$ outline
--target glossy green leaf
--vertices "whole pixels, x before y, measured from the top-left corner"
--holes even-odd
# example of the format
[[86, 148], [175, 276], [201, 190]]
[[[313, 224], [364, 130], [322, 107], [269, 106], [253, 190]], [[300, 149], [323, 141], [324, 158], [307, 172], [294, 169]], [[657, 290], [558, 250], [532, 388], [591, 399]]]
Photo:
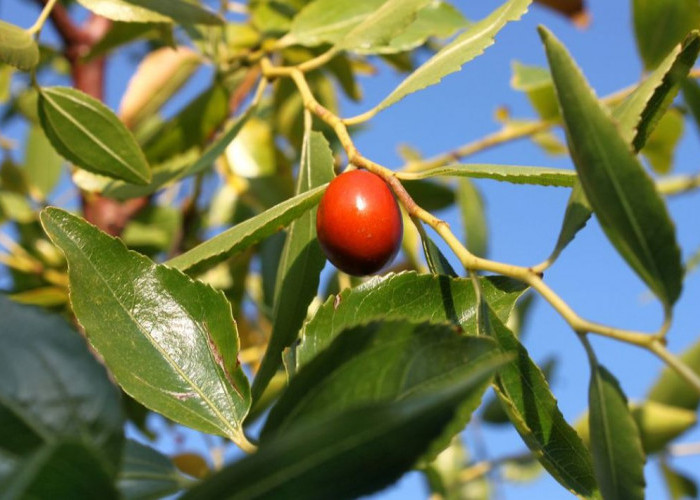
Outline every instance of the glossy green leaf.
[[35, 197], [41, 200], [45, 199], [47, 195], [51, 193], [60, 179], [63, 160], [53, 147], [40, 127], [35, 125], [30, 127], [26, 141], [26, 149], [24, 170], [26, 179], [32, 193]]
[[237, 361], [239, 342], [229, 303], [223, 294], [172, 269], [154, 263], [142, 255], [130, 251], [118, 240], [110, 237], [78, 217], [56, 208], [47, 208], [42, 213], [42, 224], [53, 241], [65, 254], [68, 262], [72, 306], [92, 345], [101, 355], [117, 381], [127, 393], [145, 406], [175, 421], [201, 431], [225, 436], [242, 446], [247, 444], [240, 425], [251, 404], [247, 379]]
[[81, 5], [99, 15], [115, 21], [134, 22], [174, 22], [185, 25], [200, 24], [223, 25], [223, 19], [213, 12], [197, 4], [183, 0], [77, 0]]
[[[700, 396], [697, 391], [680, 377], [670, 368], [666, 365], [647, 395], [647, 399], [671, 406], [674, 406], [691, 410], [696, 410], [700, 402]], [[686, 350], [681, 356], [681, 360], [693, 371], [700, 376], [700, 342], [697, 342]]]
[[409, 76], [386, 98], [373, 111], [378, 112], [394, 104], [410, 94], [431, 85], [438, 83], [441, 79], [449, 74], [459, 70], [463, 64], [483, 53], [486, 48], [494, 43], [494, 36], [510, 21], [518, 20], [527, 10], [532, 0], [509, 0], [484, 19], [469, 26], [465, 32], [443, 48]]
[[29, 71], [39, 63], [39, 49], [37, 44], [31, 34], [27, 31], [13, 24], [0, 20], [0, 61], [18, 68], [24, 71]]
[[667, 464], [662, 462], [661, 465], [662, 473], [668, 490], [670, 495], [673, 500], [680, 500], [690, 498], [698, 498], [698, 486], [694, 479], [671, 468]]
[[[491, 362], [499, 353], [494, 344], [487, 339], [461, 335], [452, 325], [418, 324], [406, 322], [383, 322], [350, 328], [340, 333], [327, 348], [299, 371], [270, 413], [261, 435], [262, 442], [281, 435], [303, 422], [333, 414], [340, 415], [345, 411], [371, 403], [396, 401], [429, 394], [438, 386], [459, 380], [466, 370], [476, 370], [479, 365]], [[439, 444], [430, 448], [439, 451], [445, 447], [456, 433], [463, 429], [488, 385], [486, 380], [480, 390], [475, 389], [472, 395], [465, 403], [456, 422], [451, 427], [451, 435], [444, 436]]]
[[335, 46], [340, 50], [358, 50], [371, 53], [375, 48], [387, 45], [395, 35], [399, 34], [410, 24], [416, 20], [417, 12], [428, 4], [430, 0], [387, 0], [346, 34]]
[[462, 222], [466, 235], [466, 246], [469, 251], [478, 256], [484, 257], [488, 255], [488, 227], [486, 217], [484, 200], [480, 192], [474, 184], [467, 178], [461, 178], [458, 182], [457, 198]]
[[424, 253], [428, 267], [433, 274], [440, 275], [444, 275], [456, 278], [459, 276], [453, 268], [447, 259], [430, 237], [426, 234], [421, 236], [421, 239]]
[[559, 118], [559, 108], [552, 81], [550, 72], [545, 68], [537, 66], [528, 66], [515, 61], [512, 65], [512, 73], [511, 86], [515, 89], [525, 92], [531, 104], [541, 118], [547, 120]]
[[67, 87], [45, 87], [40, 90], [38, 107], [42, 128], [56, 150], [67, 159], [80, 167], [92, 172], [138, 184], [147, 184], [151, 177], [150, 169], [143, 154], [134, 137], [112, 111], [97, 100], [75, 89]]
[[47, 444], [20, 464], [15, 472], [0, 484], [3, 499], [43, 499], [80, 498], [91, 499], [118, 500], [118, 495], [108, 471], [96, 450], [77, 440], [75, 441], [60, 441]]
[[618, 125], [618, 129], [624, 140], [633, 145], [635, 151], [641, 150], [652, 132], [668, 109], [677, 94], [681, 84], [686, 78], [698, 55], [700, 48], [700, 40], [696, 31], [685, 40], [683, 44], [676, 46], [651, 74], [624, 100], [614, 107], [612, 114]]
[[0, 315], [3, 319], [0, 334], [0, 411], [0, 450], [21, 456], [37, 450], [40, 445], [68, 438], [79, 438], [91, 443], [102, 452], [105, 460], [115, 471], [120, 460], [123, 444], [123, 417], [119, 392], [109, 380], [105, 369], [91, 354], [82, 337], [59, 316], [46, 313], [40, 309], [18, 305], [0, 295]]
[[192, 249], [168, 261], [167, 265], [176, 269], [191, 271], [211, 266], [225, 259], [229, 256], [250, 246], [273, 234], [305, 213], [317, 204], [325, 190], [325, 185], [296, 196], [275, 206], [262, 213], [236, 225]]
[[689, 32], [700, 27], [700, 4], [694, 0], [633, 0], [633, 19], [636, 39], [638, 48], [646, 69], [655, 68], [666, 56], [676, 44], [680, 43]]
[[[272, 377], [281, 365], [283, 349], [290, 346], [296, 339], [303, 322], [306, 318], [309, 305], [317, 293], [321, 271], [325, 265], [326, 259], [317, 241], [316, 228], [316, 209], [311, 209], [303, 214], [290, 225], [278, 267], [273, 314], [273, 324], [268, 346], [255, 379], [252, 390], [253, 400], [257, 401]], [[332, 151], [322, 133], [310, 130], [311, 122], [309, 119], [302, 148], [297, 195], [308, 192], [329, 182], [334, 177], [334, 163]]]
[[454, 164], [430, 169], [412, 175], [412, 178], [425, 178], [446, 176], [455, 177], [483, 178], [518, 184], [565, 187], [573, 187], [577, 178], [576, 171], [544, 167], [515, 166], [509, 165], [481, 164]]
[[548, 260], [550, 263], [555, 261], [561, 253], [575, 237], [578, 232], [585, 227], [592, 214], [592, 210], [583, 190], [581, 184], [577, 182], [574, 187], [568, 201], [558, 239], [554, 249]]
[[616, 125], [595, 97], [581, 73], [562, 44], [544, 28], [539, 29], [546, 48], [567, 132], [569, 147], [586, 196], [607, 236], [623, 257], [666, 306], [670, 307], [680, 295], [682, 276], [680, 253], [675, 236], [675, 230], [664, 202], [656, 190], [654, 184], [617, 130]]
[[614, 376], [592, 357], [591, 362], [591, 377], [589, 389], [589, 423], [591, 446], [596, 476], [603, 498], [644, 499], [645, 482], [643, 469], [646, 458], [642, 446], [639, 431], [628, 406], [627, 399]]
[[464, 401], [494, 373], [504, 361], [501, 356], [472, 370], [467, 369], [451, 385], [441, 386], [428, 395], [387, 403], [374, 404], [325, 418], [314, 419], [262, 444], [257, 452], [226, 468], [184, 495], [183, 500], [211, 499], [302, 498], [353, 498], [379, 490], [391, 484], [412, 467], [450, 422]]
[[125, 500], [148, 500], [160, 498], [177, 493], [187, 484], [187, 480], [179, 473], [169, 458], [149, 447], [132, 440], [127, 440], [121, 470], [118, 477], [117, 486]]
[[513, 334], [491, 310], [488, 319], [489, 335], [494, 338], [503, 352], [515, 352], [518, 357], [499, 371], [494, 388], [511, 421], [527, 446], [535, 455], [546, 470], [563, 486], [576, 495], [586, 498], [597, 498], [598, 492], [591, 457], [575, 430], [567, 423], [560, 411], [556, 401], [541, 370], [530, 358], [527, 351]]
[[652, 169], [659, 174], [666, 174], [670, 173], [673, 167], [674, 163], [675, 150], [683, 134], [684, 128], [684, 116], [676, 109], [670, 109], [660, 120], [657, 126], [648, 139], [644, 147], [641, 151], [642, 155], [647, 159]]
[[[452, 279], [446, 276], [420, 275], [413, 272], [406, 272], [373, 278], [357, 288], [345, 290], [338, 295], [330, 297], [304, 326], [302, 331], [301, 342], [297, 348], [297, 367], [303, 366], [329, 345], [332, 340], [344, 329], [378, 320], [409, 320], [413, 322], [449, 322], [460, 325], [467, 334], [475, 334], [476, 328], [475, 293], [470, 279]], [[503, 277], [480, 278], [482, 293], [500, 317], [507, 320], [516, 300], [525, 291], [525, 286], [519, 282]]]

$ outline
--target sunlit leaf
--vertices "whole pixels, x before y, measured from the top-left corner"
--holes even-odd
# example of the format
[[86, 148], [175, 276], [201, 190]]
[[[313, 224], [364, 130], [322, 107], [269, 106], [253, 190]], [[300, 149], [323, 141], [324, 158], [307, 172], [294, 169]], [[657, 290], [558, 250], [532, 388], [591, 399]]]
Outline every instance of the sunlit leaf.
[[546, 48], [568, 136], [569, 148], [586, 196], [609, 239], [629, 264], [668, 308], [678, 299], [681, 290], [682, 268], [674, 227], [664, 202], [656, 190], [654, 184], [617, 130], [616, 125], [596, 98], [579, 70], [562, 44], [544, 28], [539, 29]]
[[45, 87], [40, 90], [38, 107], [42, 128], [56, 150], [68, 160], [89, 171], [138, 184], [146, 184], [150, 181], [151, 173], [143, 153], [133, 136], [113, 112], [97, 100], [78, 90], [67, 87]]
[[[674, 371], [666, 365], [647, 395], [647, 399], [668, 405], [692, 410], [696, 410], [700, 401], [700, 394]], [[681, 360], [692, 370], [700, 376], [700, 342], [698, 342], [688, 348], [681, 356]]]
[[167, 262], [168, 266], [185, 271], [186, 270], [200, 269], [211, 266], [233, 254], [244, 249], [273, 234], [305, 213], [317, 204], [325, 189], [325, 185], [296, 196], [260, 214], [234, 226], [201, 244], [193, 249], [178, 256]]
[[35, 67], [39, 62], [39, 49], [37, 44], [31, 34], [25, 30], [13, 24], [0, 20], [0, 61], [18, 68], [24, 71], [28, 71]]
[[99, 15], [116, 21], [135, 22], [174, 22], [185, 25], [196, 24], [205, 24], [220, 25], [224, 23], [223, 19], [207, 8], [185, 0], [77, 0], [81, 5]]
[[485, 164], [454, 164], [443, 167], [438, 167], [423, 171], [412, 175], [412, 178], [425, 178], [447, 176], [458, 177], [483, 178], [518, 184], [525, 184], [545, 186], [573, 187], [577, 178], [576, 171], [543, 167]]
[[110, 237], [78, 217], [56, 208], [47, 208], [42, 213], [42, 222], [46, 231], [57, 246], [63, 250], [68, 261], [72, 306], [92, 345], [101, 355], [117, 381], [128, 394], [147, 407], [177, 422], [202, 431], [226, 436], [241, 446], [247, 445], [241, 423], [251, 405], [247, 379], [237, 361], [239, 342], [229, 303], [223, 294], [172, 269], [154, 263], [142, 255], [130, 251], [118, 240]]
[[486, 48], [494, 43], [494, 36], [510, 21], [518, 20], [526, 11], [532, 0], [509, 0], [484, 19], [469, 26], [465, 32], [443, 48], [402, 82], [398, 87], [372, 111], [378, 112], [394, 104], [412, 93], [439, 82], [442, 78], [460, 69], [462, 65], [481, 54]]
[[[422, 275], [411, 272], [399, 274], [373, 278], [361, 286], [341, 292], [338, 296], [330, 297], [304, 326], [300, 343], [297, 349], [297, 367], [303, 366], [329, 345], [333, 338], [343, 329], [367, 323], [374, 320], [409, 320], [413, 322], [435, 321], [459, 324], [466, 333], [476, 333], [475, 292], [470, 279], [453, 279], [446, 276]], [[482, 293], [500, 317], [506, 321], [515, 303], [526, 287], [520, 283], [503, 277], [480, 278]]]

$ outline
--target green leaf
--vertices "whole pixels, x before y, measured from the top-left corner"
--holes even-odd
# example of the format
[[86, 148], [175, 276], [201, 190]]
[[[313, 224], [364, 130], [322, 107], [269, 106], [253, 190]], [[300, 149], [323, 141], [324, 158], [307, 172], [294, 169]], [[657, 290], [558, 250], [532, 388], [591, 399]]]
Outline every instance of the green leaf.
[[104, 456], [115, 472], [122, 453], [124, 416], [121, 408], [120, 393], [109, 380], [105, 369], [91, 354], [82, 337], [59, 316], [48, 314], [39, 309], [15, 304], [0, 295], [0, 315], [3, 326], [0, 330], [0, 408], [0, 450], [21, 456], [37, 450], [40, 445], [70, 438], [91, 442]]
[[288, 42], [308, 46], [315, 46], [324, 43], [337, 43], [348, 33], [371, 14], [381, 7], [385, 0], [367, 0], [360, 2], [349, 0], [316, 0], [307, 4], [294, 18], [291, 25]]
[[593, 94], [584, 78], [562, 44], [544, 28], [539, 29], [546, 48], [567, 132], [569, 148], [584, 191], [606, 234], [621, 255], [668, 308], [676, 301], [680, 294], [682, 283], [682, 265], [674, 227], [664, 203], [651, 180], [618, 132], [615, 124]]
[[39, 49], [37, 44], [31, 34], [27, 31], [15, 25], [0, 20], [0, 61], [6, 63], [24, 71], [29, 71], [39, 63]]
[[515, 352], [518, 357], [499, 371], [494, 388], [511, 421], [527, 446], [535, 455], [543, 466], [557, 481], [574, 494], [587, 498], [597, 498], [598, 493], [590, 454], [573, 428], [567, 423], [562, 414], [541, 370], [530, 358], [527, 351], [514, 335], [491, 310], [488, 317], [489, 334], [499, 345], [503, 352]]
[[574, 186], [568, 201], [558, 239], [552, 254], [548, 257], [548, 262], [553, 263], [561, 253], [575, 237], [580, 230], [584, 228], [592, 214], [592, 210], [581, 185], [578, 181]]
[[573, 187], [577, 178], [576, 171], [544, 167], [519, 166], [487, 164], [455, 164], [446, 166], [433, 168], [410, 175], [412, 179], [420, 179], [445, 176], [458, 177], [483, 178], [518, 184], [564, 187]]
[[526, 457], [521, 457], [509, 459], [503, 462], [500, 467], [500, 472], [502, 476], [506, 481], [513, 482], [525, 483], [533, 481], [542, 474], [543, 469], [540, 463], [532, 456], [524, 456]]
[[648, 161], [654, 171], [659, 174], [668, 174], [673, 169], [675, 150], [683, 134], [684, 124], [684, 116], [676, 109], [670, 109], [660, 120], [657, 126], [650, 136], [641, 152]]
[[56, 208], [47, 208], [41, 214], [42, 224], [52, 240], [65, 254], [68, 262], [72, 306], [91, 343], [104, 359], [114, 377], [126, 392], [145, 406], [177, 422], [201, 431], [226, 436], [241, 446], [248, 445], [240, 424], [251, 406], [247, 379], [237, 361], [239, 342], [229, 303], [223, 294], [172, 269], [154, 263], [142, 255], [130, 251], [118, 240], [110, 237], [78, 217]]
[[[297, 348], [297, 368], [305, 365], [327, 346], [342, 330], [376, 320], [409, 320], [413, 322], [449, 322], [460, 325], [467, 334], [474, 334], [476, 330], [475, 292], [471, 279], [452, 279], [446, 276], [420, 275], [413, 272], [375, 277], [359, 287], [345, 290], [335, 297], [330, 297], [304, 326], [301, 337], [301, 342]], [[517, 299], [526, 289], [522, 283], [503, 277], [480, 278], [482, 293], [500, 317], [506, 321]]]
[[488, 229], [485, 211], [485, 206], [483, 198], [480, 192], [474, 184], [467, 178], [460, 178], [458, 184], [457, 198], [462, 222], [466, 235], [466, 247], [472, 253], [478, 256], [485, 257], [488, 253]]
[[38, 109], [42, 128], [56, 150], [68, 160], [89, 171], [128, 181], [137, 184], [147, 184], [151, 177], [150, 169], [143, 154], [134, 137], [112, 111], [97, 100], [75, 89], [66, 87], [44, 87], [39, 92]]
[[423, 45], [429, 38], [434, 37], [443, 39], [451, 36], [461, 29], [466, 28], [469, 24], [460, 11], [445, 1], [431, 1], [430, 3], [418, 11], [415, 21], [399, 34], [392, 39], [386, 47], [378, 47], [378, 51], [383, 54], [404, 52]]
[[123, 461], [117, 484], [119, 491], [125, 500], [149, 500], [175, 494], [185, 486], [186, 480], [177, 470], [170, 459], [153, 449], [132, 440], [127, 440], [125, 448]]
[[438, 83], [441, 79], [449, 74], [459, 70], [463, 64], [483, 53], [486, 48], [493, 44], [495, 35], [504, 27], [507, 22], [518, 20], [526, 11], [532, 0], [509, 0], [484, 19], [469, 26], [465, 32], [457, 37], [454, 41], [444, 47], [403, 81], [398, 87], [373, 110], [374, 114], [394, 104], [410, 94], [431, 85]]
[[[331, 345], [300, 370], [271, 411], [261, 435], [262, 442], [283, 435], [294, 427], [317, 418], [340, 414], [351, 409], [372, 403], [389, 402], [428, 395], [437, 387], [459, 381], [467, 370], [477, 370], [480, 365], [491, 362], [499, 354], [494, 343], [486, 339], [461, 335], [452, 325], [420, 324], [405, 322], [380, 322], [346, 329], [334, 339]], [[486, 380], [479, 391], [476, 387], [471, 397], [465, 401], [455, 421], [449, 427], [449, 432], [430, 447], [433, 452], [440, 451], [450, 442], [453, 436], [465, 427], [488, 385]]]
[[[677, 375], [677, 373], [666, 365], [647, 395], [647, 399], [671, 406], [674, 406], [691, 410], [696, 410], [700, 401], [700, 396], [694, 388]], [[686, 350], [681, 356], [681, 360], [693, 371], [700, 376], [700, 342], [697, 342]]]
[[422, 397], [414, 397], [395, 402], [375, 404], [328, 417], [315, 419], [261, 445], [258, 452], [224, 469], [183, 496], [183, 500], [211, 499], [298, 498], [353, 498], [379, 490], [391, 484], [414, 465], [433, 441], [453, 419], [461, 404], [495, 372], [503, 362], [503, 357], [498, 357], [471, 370], [465, 370], [459, 379]]
[[373, 52], [375, 48], [388, 44], [394, 36], [402, 32], [407, 26], [415, 21], [418, 11], [427, 5], [430, 0], [386, 0], [383, 4], [347, 33], [338, 43], [336, 47], [341, 50], [357, 50], [367, 53]]
[[[270, 380], [281, 365], [283, 349], [290, 346], [296, 339], [303, 322], [306, 318], [309, 305], [317, 293], [320, 275], [326, 261], [325, 257], [318, 243], [316, 233], [316, 210], [312, 209], [303, 214], [291, 224], [284, 246], [278, 268], [273, 315], [273, 324], [268, 346], [253, 384], [252, 393], [254, 402], [259, 399]], [[299, 178], [297, 188], [297, 196], [330, 182], [334, 174], [334, 164], [333, 155], [329, 145], [321, 132], [315, 132], [310, 129], [312, 121], [308, 120], [301, 155]]]
[[687, 78], [682, 82], [683, 97], [695, 121], [696, 125], [700, 127], [700, 85], [698, 85], [697, 81], [691, 78]]
[[591, 377], [589, 389], [589, 426], [594, 468], [603, 498], [644, 499], [645, 480], [643, 471], [646, 458], [641, 443], [639, 431], [628, 406], [627, 399], [614, 376], [592, 357], [591, 362]]
[[661, 465], [662, 473], [668, 490], [670, 495], [673, 500], [678, 500], [690, 498], [698, 498], [698, 487], [694, 479], [678, 472], [678, 471], [670, 468], [666, 463], [662, 462]]
[[308, 211], [317, 204], [325, 190], [325, 186], [320, 186], [283, 202], [258, 215], [236, 225], [185, 253], [168, 261], [166, 265], [180, 270], [194, 272], [213, 265], [224, 260], [229, 256], [250, 246], [273, 234]]
[[676, 46], [651, 74], [628, 96], [620, 103], [614, 107], [612, 114], [618, 125], [618, 129], [624, 140], [638, 151], [643, 147], [650, 135], [672, 103], [682, 83], [686, 78], [698, 55], [700, 48], [700, 40], [697, 32], [693, 32], [681, 45]]
[[91, 447], [79, 441], [58, 441], [46, 445], [20, 464], [15, 472], [6, 480], [0, 484], [3, 499], [38, 499], [51, 498], [60, 499], [97, 498], [107, 500], [116, 500], [118, 496], [111, 478], [98, 453]]
[[422, 180], [407, 180], [402, 182], [404, 187], [418, 205], [428, 211], [433, 212], [445, 209], [451, 206], [455, 200], [455, 194], [451, 187], [445, 184]]
[[12, 78], [15, 72], [14, 68], [8, 65], [2, 65], [0, 68], [0, 104], [6, 104], [8, 100], [12, 97], [11, 90]]
[[545, 120], [551, 120], [559, 118], [559, 108], [554, 89], [550, 72], [546, 68], [524, 65], [515, 60], [512, 65], [512, 74], [511, 84], [512, 88], [525, 92], [533, 107], [541, 118]]
[[694, 0], [633, 0], [633, 19], [637, 44], [638, 48], [646, 69], [655, 68], [671, 50], [676, 44], [680, 43], [691, 30], [696, 29], [700, 26], [700, 4]]
[[459, 276], [452, 267], [450, 263], [430, 237], [426, 234], [421, 236], [421, 239], [424, 253], [428, 267], [433, 274], [440, 275], [446, 275], [455, 278]]
[[208, 9], [197, 4], [184, 0], [77, 0], [81, 5], [99, 15], [115, 21], [134, 22], [144, 23], [149, 22], [174, 22], [184, 25], [201, 24], [224, 25], [223, 19]]
[[632, 414], [639, 430], [643, 449], [648, 454], [660, 451], [673, 440], [694, 426], [697, 422], [698, 418], [695, 411], [661, 404], [651, 401], [647, 401], [639, 405], [632, 405]]
[[151, 181], [147, 186], [130, 184], [123, 181], [118, 181], [81, 171], [76, 172], [73, 177], [74, 182], [84, 190], [100, 192], [105, 196], [121, 200], [150, 195], [169, 184], [188, 177], [207, 171], [224, 152], [227, 146], [236, 136], [240, 132], [241, 128], [254, 113], [252, 108], [244, 114], [227, 122], [221, 133], [207, 148], [204, 152], [199, 153], [198, 148], [194, 147], [183, 153], [171, 158], [154, 168]]
[[47, 195], [51, 193], [60, 179], [63, 160], [53, 147], [42, 130], [39, 126], [34, 125], [30, 127], [26, 141], [25, 167], [24, 169], [26, 180], [34, 196], [40, 200], [44, 200]]
[[144, 143], [143, 149], [148, 160], [154, 164], [165, 161], [180, 153], [183, 153], [195, 147], [199, 148], [204, 146], [226, 119], [228, 115], [228, 104], [229, 96], [227, 90], [220, 84], [215, 84], [202, 92], [185, 106], [170, 120], [161, 124]]
[[181, 228], [182, 222], [182, 212], [179, 208], [165, 205], [150, 205], [138, 212], [136, 216], [129, 220], [121, 236], [126, 246], [147, 253], [153, 253], [170, 250]]

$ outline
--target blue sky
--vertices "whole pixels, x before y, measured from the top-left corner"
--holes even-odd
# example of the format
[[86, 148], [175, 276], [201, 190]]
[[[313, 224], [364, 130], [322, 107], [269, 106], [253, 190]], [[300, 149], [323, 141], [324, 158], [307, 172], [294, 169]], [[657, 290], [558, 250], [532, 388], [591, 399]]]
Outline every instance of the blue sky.
[[[506, 106], [514, 117], [535, 117], [525, 97], [510, 88], [511, 64], [515, 60], [528, 64], [547, 65], [536, 27], [544, 23], [567, 45], [598, 95], [605, 95], [640, 80], [642, 73], [631, 24], [631, 1], [589, 0], [592, 22], [589, 28], [580, 31], [563, 18], [536, 6], [519, 22], [508, 25], [484, 55], [467, 64], [460, 73], [447, 77], [442, 83], [410, 96], [372, 120], [367, 130], [356, 136], [356, 144], [365, 156], [393, 168], [402, 164], [395, 147], [406, 142], [429, 156], [449, 150], [499, 129], [493, 115], [497, 107]], [[658, 328], [663, 313], [641, 282], [614, 250], [593, 219], [546, 274], [546, 281], [582, 316], [599, 322], [651, 332]], [[518, 186], [486, 180], [476, 182], [486, 198], [490, 235], [491, 259], [525, 265], [537, 264], [547, 256], [556, 240], [569, 192], [563, 188]], [[589, 370], [584, 351], [564, 321], [543, 301], [536, 302], [524, 342], [536, 362], [556, 355], [560, 361], [552, 387], [567, 420], [575, 421], [586, 408]], [[614, 372], [630, 400], [641, 399], [663, 366], [658, 360], [638, 349], [606, 340], [592, 338], [601, 362]], [[671, 350], [680, 351], [700, 336], [700, 323], [697, 306], [700, 292], [700, 271], [687, 278], [668, 339]], [[573, 168], [568, 157], [548, 157], [526, 139], [471, 157], [468, 161]], [[700, 247], [700, 221], [697, 216], [700, 193], [669, 199], [669, 208], [676, 222], [679, 242], [686, 257]], [[486, 459], [526, 449], [515, 432], [472, 425], [465, 434], [468, 443], [481, 442]], [[383, 99], [402, 78], [384, 65], [377, 76], [362, 80], [365, 99], [361, 105], [343, 102], [343, 114], [349, 116], [365, 110]], [[497, 498], [566, 498], [565, 490], [545, 474], [538, 481], [520, 486], [502, 484], [496, 490]], [[676, 173], [697, 172], [700, 153], [697, 128], [688, 121], [684, 138], [677, 152]], [[129, 58], [123, 56], [109, 63], [107, 103], [115, 109], [128, 79]], [[0, 18], [28, 27], [38, 11], [30, 0], [0, 0]], [[376, 498], [425, 498], [425, 492], [421, 478], [414, 472]], [[464, 0], [454, 2], [469, 19], [478, 20], [502, 2], [494, 0], [471, 2]], [[667, 497], [654, 459], [647, 465], [647, 498]], [[700, 456], [671, 459], [673, 465], [700, 480]], [[461, 234], [456, 212], [440, 213]], [[13, 126], [1, 133], [20, 140], [24, 131]], [[685, 442], [700, 442], [700, 430], [696, 428], [681, 440]], [[54, 38], [49, 30], [43, 35], [48, 41]], [[191, 446], [202, 446], [194, 439]]]

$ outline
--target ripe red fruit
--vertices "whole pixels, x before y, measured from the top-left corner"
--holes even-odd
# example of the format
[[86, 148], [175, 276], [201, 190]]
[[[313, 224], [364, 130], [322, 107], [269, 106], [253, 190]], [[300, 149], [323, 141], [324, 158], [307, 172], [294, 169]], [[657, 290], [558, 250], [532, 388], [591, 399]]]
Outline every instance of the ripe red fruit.
[[327, 257], [338, 269], [353, 275], [365, 275], [377, 272], [395, 257], [400, 247], [403, 232], [402, 217], [397, 203], [387, 184], [378, 176], [366, 170], [354, 170], [339, 175], [331, 181], [320, 202], [317, 213], [316, 226], [319, 242]]

